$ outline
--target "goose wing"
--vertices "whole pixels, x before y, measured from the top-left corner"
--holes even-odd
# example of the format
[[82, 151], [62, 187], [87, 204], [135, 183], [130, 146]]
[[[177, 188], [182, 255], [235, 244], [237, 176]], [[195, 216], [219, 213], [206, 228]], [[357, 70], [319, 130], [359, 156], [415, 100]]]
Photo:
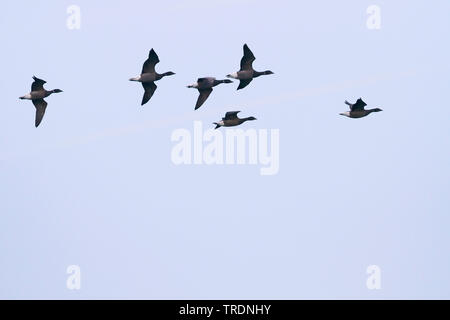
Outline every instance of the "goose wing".
[[208, 84], [212, 85], [215, 79], [214, 77], [201, 77], [203, 78], [198, 78], [197, 81], [198, 84], [204, 84], [204, 85]]
[[33, 77], [34, 82], [33, 82], [31, 87], [31, 91], [40, 91], [44, 89], [43, 86], [43, 85], [47, 82], [34, 76]]
[[252, 70], [252, 64], [255, 59], [255, 57], [252, 52], [247, 45], [248, 44], [244, 44], [243, 50], [244, 52], [244, 54], [241, 60], [240, 67], [240, 71], [247, 70]]
[[356, 103], [351, 106], [351, 111], [364, 110], [364, 108], [367, 104], [360, 98], [356, 101]]
[[149, 53], [149, 55], [148, 59], [144, 62], [141, 74], [148, 73], [154, 73], [155, 71], [155, 65], [160, 62], [160, 61], [157, 54], [156, 53], [152, 48]]
[[230, 120], [239, 118], [237, 116], [237, 114], [241, 111], [231, 111], [226, 113], [224, 118], [221, 119], [224, 120]]
[[43, 99], [37, 99], [32, 101], [36, 109], [35, 123], [35, 127], [38, 127], [42, 120], [44, 116], [47, 105], [47, 102]]
[[207, 99], [213, 90], [212, 88], [208, 88], [210, 89], [206, 89], [198, 90], [200, 94], [199, 95], [195, 108], [195, 110], [199, 108]]
[[237, 90], [245, 88], [253, 79], [251, 78], [249, 79], [242, 79], [241, 78], [240, 83], [238, 87]]
[[155, 83], [153, 82], [143, 82], [142, 85], [145, 91], [141, 104], [142, 105], [146, 104], [150, 99], [154, 93], [157, 87]]

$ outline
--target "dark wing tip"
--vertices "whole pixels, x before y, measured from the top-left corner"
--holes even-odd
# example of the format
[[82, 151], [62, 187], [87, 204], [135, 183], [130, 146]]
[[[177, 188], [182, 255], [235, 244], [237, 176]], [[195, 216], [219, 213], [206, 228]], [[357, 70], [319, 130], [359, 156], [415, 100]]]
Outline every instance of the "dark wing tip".
[[196, 110], [201, 107], [208, 98], [211, 93], [212, 93], [213, 89], [211, 87], [210, 89], [198, 90], [199, 91], [199, 95], [197, 100], [196, 105], [194, 110]]
[[159, 61], [159, 58], [154, 49], [152, 48], [149, 53], [149, 57]]
[[247, 80], [241, 79], [239, 85], [238, 84], [237, 90], [239, 90], [244, 88], [253, 80], [251, 79], [245, 79]]
[[222, 120], [234, 119], [237, 118], [237, 114], [241, 111], [230, 111], [226, 112], [224, 119], [223, 117]]
[[245, 45], [244, 43], [243, 49], [244, 47], [244, 52], [248, 52], [248, 53], [252, 54], [252, 52], [246, 43]]
[[142, 99], [141, 106], [147, 103], [152, 97], [157, 88], [156, 84], [153, 82], [149, 82], [151, 83], [142, 83], [142, 85], [144, 89], [144, 94]]
[[202, 106], [205, 101], [201, 101], [201, 96], [199, 96], [195, 106], [194, 110], [196, 110]]
[[37, 77], [33, 75], [33, 77], [32, 77], [34, 81], [44, 83], [45, 83], [47, 82], [39, 78], [37, 78]]

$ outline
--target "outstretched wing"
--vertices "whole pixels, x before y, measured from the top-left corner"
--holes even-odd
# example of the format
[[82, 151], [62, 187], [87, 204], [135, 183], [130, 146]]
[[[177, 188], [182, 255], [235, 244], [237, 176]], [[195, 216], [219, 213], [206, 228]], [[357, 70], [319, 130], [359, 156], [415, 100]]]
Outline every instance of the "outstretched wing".
[[360, 98], [356, 101], [356, 103], [351, 106], [351, 111], [364, 110], [364, 108], [367, 104]]
[[251, 79], [242, 79], [241, 78], [240, 83], [238, 87], [237, 90], [245, 88], [253, 79], [254, 78], [249, 78]]
[[144, 62], [141, 74], [148, 73], [154, 73], [155, 71], [155, 66], [158, 62], [159, 64], [159, 59], [156, 53], [152, 48], [149, 53], [149, 55], [148, 59]]
[[212, 88], [208, 88], [210, 89], [206, 89], [198, 90], [200, 94], [199, 96], [196, 104], [195, 109], [196, 110], [205, 102], [213, 90]]
[[44, 116], [47, 105], [46, 101], [42, 99], [41, 99], [32, 100], [32, 101], [36, 109], [35, 123], [35, 127], [38, 127], [42, 120]]
[[240, 67], [240, 71], [247, 70], [252, 70], [252, 64], [255, 59], [255, 58], [252, 52], [247, 45], [248, 44], [244, 44], [243, 50], [244, 52], [244, 54], [241, 60]]
[[213, 77], [201, 77], [203, 78], [199, 78], [197, 79], [197, 83], [199, 83], [199, 84], [204, 82], [206, 83], [214, 81], [216, 79]]
[[226, 113], [224, 118], [221, 119], [224, 120], [230, 120], [239, 118], [237, 116], [237, 114], [241, 111], [231, 111]]
[[157, 87], [155, 83], [153, 82], [143, 82], [142, 85], [145, 91], [141, 104], [142, 105], [143, 105], [148, 102], [154, 93]]
[[47, 82], [34, 76], [33, 77], [34, 82], [33, 82], [31, 87], [31, 91], [39, 91], [44, 89], [43, 86], [43, 85]]

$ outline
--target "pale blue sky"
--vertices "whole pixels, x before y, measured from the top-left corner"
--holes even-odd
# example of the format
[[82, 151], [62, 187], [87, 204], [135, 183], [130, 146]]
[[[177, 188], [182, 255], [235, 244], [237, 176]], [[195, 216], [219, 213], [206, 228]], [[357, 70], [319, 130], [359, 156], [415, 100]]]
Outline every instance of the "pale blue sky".
[[[450, 298], [450, 232], [450, 169], [448, 85], [449, 79], [449, 1], [255, 1], [74, 1], [7, 1], [0, 12], [2, 121], [0, 132], [0, 298], [191, 298], [301, 299], [306, 298]], [[202, 120], [205, 128], [231, 109], [259, 118], [243, 128], [280, 129], [280, 170], [277, 176], [260, 176], [258, 166], [172, 165], [170, 134], [178, 128], [192, 129], [194, 120]], [[201, 109], [193, 111], [198, 92], [184, 88], [200, 76], [222, 77], [238, 69], [244, 43], [248, 43], [256, 56], [255, 69], [275, 71], [275, 75], [258, 78], [243, 90], [235, 91], [237, 84], [219, 86]], [[141, 108], [142, 87], [127, 80], [138, 74], [152, 46], [160, 57], [159, 71], [175, 71], [176, 75], [159, 81], [157, 91], [148, 104]], [[65, 93], [49, 96], [47, 112], [39, 128], [34, 128], [34, 106], [17, 98], [29, 91], [33, 74], [47, 80], [46, 89], [61, 88]], [[355, 120], [337, 115], [348, 109], [343, 100], [353, 101], [362, 96], [370, 107], [380, 107], [385, 111]], [[81, 291], [71, 291], [66, 288], [66, 267], [73, 264], [81, 266]], [[380, 265], [382, 289], [373, 291], [366, 289], [366, 266]], [[66, 8], [73, 3], [81, 7], [81, 30], [66, 29]], [[381, 30], [366, 29], [367, 7], [374, 4], [381, 7]]]

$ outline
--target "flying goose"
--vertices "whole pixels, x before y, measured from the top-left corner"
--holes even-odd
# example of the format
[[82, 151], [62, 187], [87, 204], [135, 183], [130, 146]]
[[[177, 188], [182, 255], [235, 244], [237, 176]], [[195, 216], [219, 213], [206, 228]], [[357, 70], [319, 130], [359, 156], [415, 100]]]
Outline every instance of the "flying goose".
[[237, 126], [247, 121], [254, 120], [258, 120], [254, 117], [240, 118], [237, 117], [237, 114], [241, 111], [230, 111], [225, 114], [225, 118], [224, 116], [221, 121], [212, 123], [216, 125], [215, 129], [217, 129], [222, 126], [226, 127]]
[[43, 99], [54, 93], [59, 93], [64, 91], [59, 89], [55, 89], [48, 91], [42, 86], [47, 82], [34, 76], [33, 77], [34, 83], [33, 81], [31, 88], [31, 92], [19, 98], [20, 99], [32, 100], [33, 103], [36, 109], [35, 123], [35, 127], [38, 127], [42, 120], [47, 106], [47, 102]]
[[213, 87], [218, 85], [222, 83], [232, 83], [232, 81], [227, 79], [223, 80], [216, 80], [216, 78], [212, 77], [205, 77], [201, 78], [198, 78], [196, 83], [186, 86], [189, 88], [194, 88], [198, 89], [199, 93], [200, 93], [196, 103], [195, 110], [197, 110], [207, 99], [213, 90]]
[[154, 82], [159, 80], [166, 76], [174, 75], [175, 73], [170, 71], [160, 74], [155, 71], [155, 65], [159, 63], [160, 61], [156, 53], [152, 47], [149, 53], [148, 59], [144, 62], [141, 74], [138, 76], [128, 80], [133, 81], [141, 82], [143, 87], [145, 91], [141, 104], [142, 105], [148, 102], [154, 93], [157, 87]]
[[349, 103], [346, 99], [345, 104], [346, 104], [350, 107], [350, 111], [340, 113], [340, 115], [346, 116], [350, 118], [359, 118], [364, 117], [368, 115], [373, 112], [379, 112], [383, 110], [379, 108], [369, 109], [364, 109], [364, 108], [367, 104], [360, 98], [356, 101], [357, 102], [353, 104]]
[[266, 75], [273, 74], [273, 72], [269, 70], [261, 72], [254, 70], [252, 66], [253, 61], [256, 59], [252, 52], [245, 43], [243, 47], [244, 54], [241, 60], [240, 65], [240, 69], [238, 72], [227, 75], [230, 78], [239, 79], [240, 83], [237, 90], [245, 88], [253, 79], [262, 75]]

